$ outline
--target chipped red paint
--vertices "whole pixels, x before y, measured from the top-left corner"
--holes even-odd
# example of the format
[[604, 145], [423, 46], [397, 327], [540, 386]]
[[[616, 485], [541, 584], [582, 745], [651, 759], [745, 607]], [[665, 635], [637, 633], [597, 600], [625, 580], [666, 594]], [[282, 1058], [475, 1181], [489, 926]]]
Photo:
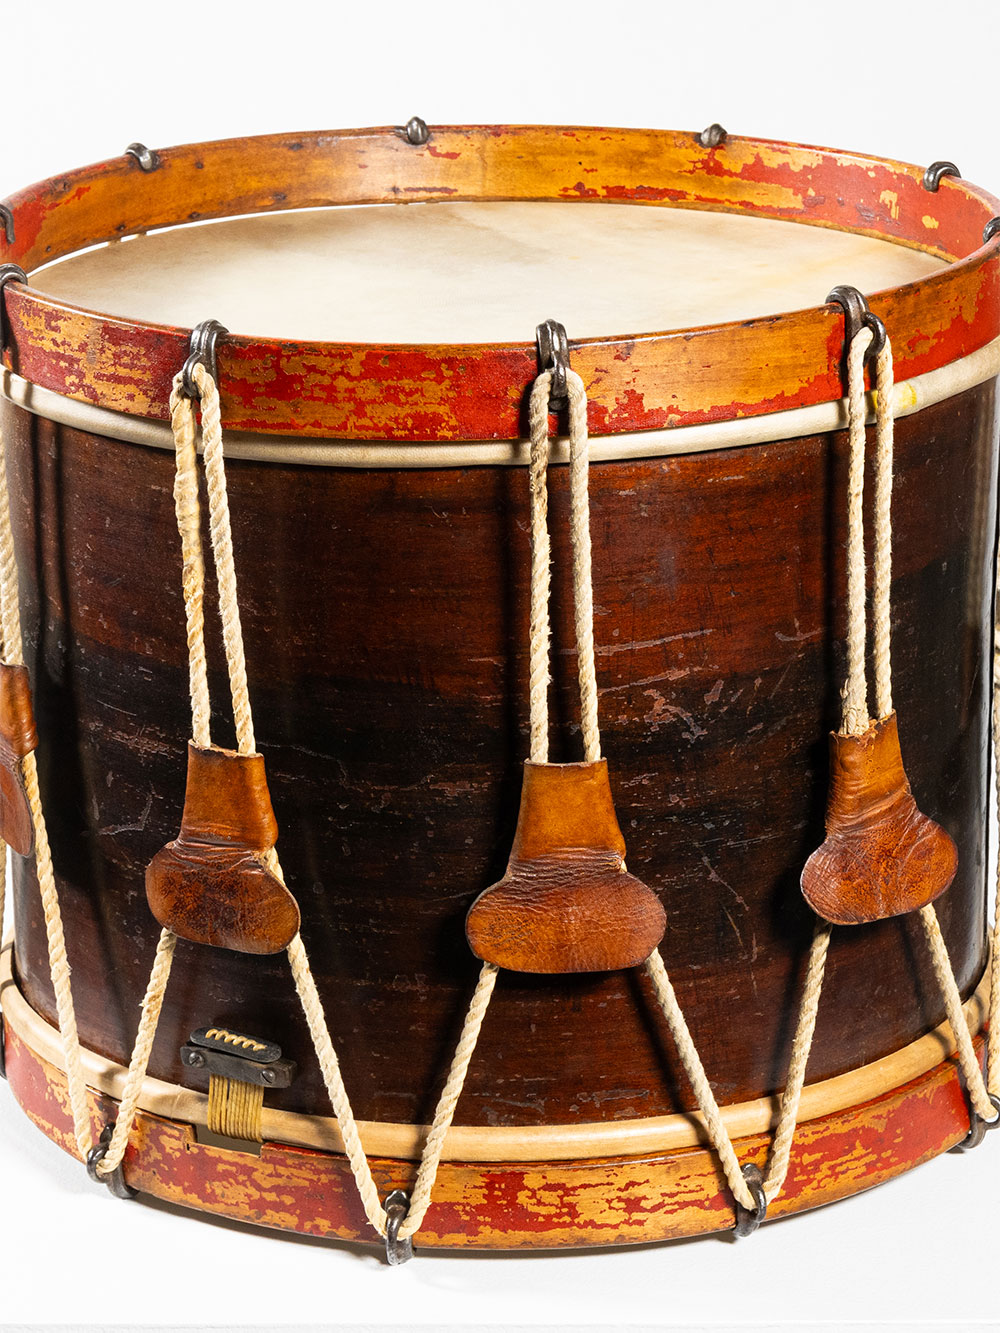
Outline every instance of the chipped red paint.
[[[418, 1244], [424, 1248], [455, 1247], [507, 1249], [639, 1243], [724, 1230], [733, 1225], [732, 1206], [714, 1155], [698, 1148], [663, 1155], [576, 1162], [442, 1164]], [[191, 1126], [140, 1111], [125, 1160], [125, 1179], [142, 1192], [201, 1211], [309, 1235], [378, 1242], [364, 1215], [345, 1157], [277, 1143], [264, 1143], [259, 1158], [198, 1143]], [[946, 1060], [915, 1080], [860, 1105], [798, 1126], [785, 1188], [768, 1210], [771, 1217], [781, 1216], [840, 1199], [884, 1182], [955, 1145], [968, 1132], [968, 1110], [955, 1062]], [[10, 1026], [5, 1037], [8, 1076], [16, 1098], [35, 1124], [68, 1152], [75, 1152], [64, 1074], [36, 1055]], [[413, 1185], [414, 1163], [375, 1158], [370, 1163], [380, 1195]], [[764, 1165], [769, 1140], [755, 1135], [734, 1142], [739, 1160]], [[90, 1093], [94, 1130], [116, 1118], [118, 1104], [107, 1096]]]
[[[468, 127], [435, 129], [423, 149], [406, 144], [392, 128], [225, 141], [163, 150], [160, 170], [144, 175], [131, 158], [114, 159], [31, 187], [8, 200], [17, 224], [15, 242], [1, 257], [30, 267], [101, 241], [183, 221], [286, 208], [428, 199], [550, 199], [616, 201], [751, 213], [884, 237], [952, 261], [942, 272], [874, 297], [872, 306], [890, 328], [899, 378], [919, 375], [964, 357], [1000, 335], [1000, 237], [984, 248], [981, 229], [1000, 203], [964, 181], [945, 178], [936, 194], [923, 190], [921, 168], [855, 155], [774, 142], [730, 138], [717, 148], [704, 150], [693, 135], [635, 130]], [[526, 395], [536, 369], [534, 344], [419, 346], [304, 343], [232, 337], [220, 345], [219, 362], [224, 423], [228, 428], [305, 436], [422, 441], [522, 438]], [[836, 308], [816, 308], [734, 324], [644, 334], [633, 339], [594, 339], [573, 343], [573, 363], [587, 384], [591, 431], [603, 434], [691, 425], [812, 405], [840, 397], [843, 320]], [[166, 420], [171, 380], [186, 355], [188, 332], [79, 311], [13, 283], [7, 290], [12, 366], [34, 384], [126, 413]]]

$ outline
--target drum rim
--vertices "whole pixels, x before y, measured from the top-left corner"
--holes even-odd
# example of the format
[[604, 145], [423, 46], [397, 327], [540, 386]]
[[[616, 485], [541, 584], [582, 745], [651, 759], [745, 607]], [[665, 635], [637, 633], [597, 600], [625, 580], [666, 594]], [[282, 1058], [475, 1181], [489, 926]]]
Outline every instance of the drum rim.
[[[598, 127], [433, 127], [427, 145], [411, 146], [395, 127], [223, 140], [158, 151], [149, 173], [129, 153], [31, 186], [4, 201], [13, 221], [13, 240], [0, 243], [1, 259], [29, 269], [107, 240], [194, 220], [360, 203], [511, 198], [685, 207], [774, 217], [871, 236], [926, 251], [948, 261], [939, 272], [873, 295], [871, 303], [894, 337], [899, 378], [923, 374], [969, 355], [1000, 336], [1000, 234], [982, 244], [982, 228], [1000, 209], [993, 195], [959, 178], [946, 175], [930, 193], [921, 168], [886, 159], [777, 141], [729, 136], [709, 149], [688, 133]], [[227, 429], [309, 437], [392, 441], [515, 440], [524, 435], [524, 395], [537, 370], [534, 342], [442, 345], [313, 342], [233, 336], [219, 345], [223, 422]], [[844, 319], [838, 306], [820, 305], [744, 321], [571, 341], [572, 360], [587, 384], [592, 435], [613, 435], [760, 415], [839, 400]], [[37, 288], [9, 280], [5, 292], [10, 344], [6, 363], [40, 388], [135, 416], [167, 420], [170, 383], [186, 354], [189, 331], [90, 311], [50, 297]], [[587, 151], [599, 167], [622, 160], [621, 173], [658, 170], [659, 185], [568, 182]], [[257, 195], [222, 193], [227, 182], [256, 174]], [[830, 182], [832, 172], [845, 197], [830, 201], [805, 182]], [[214, 207], [191, 210], [195, 186], [218, 193]], [[460, 188], [470, 160], [481, 169], [482, 189]], [[284, 382], [286, 397], [274, 394], [275, 381]], [[326, 168], [321, 194], [314, 180]]]
[[[373, 440], [297, 438], [258, 432], [230, 431], [225, 438], [225, 458], [253, 463], [345, 469], [432, 470], [477, 467], [527, 467], [531, 453], [527, 441], [454, 441], [426, 443]], [[844, 430], [849, 420], [846, 398], [831, 402], [750, 417], [662, 430], [591, 437], [589, 455], [592, 463], [633, 461], [690, 455], [717, 450], [739, 449]], [[0, 401], [60, 425], [94, 434], [112, 442], [174, 452], [176, 446], [168, 423], [100, 407], [38, 387], [9, 370], [0, 368]], [[968, 356], [910, 380], [897, 380], [894, 385], [895, 419], [905, 418], [1000, 377], [1000, 342], [1000, 337]], [[552, 436], [549, 465], [566, 465], [570, 456], [566, 438]], [[868, 422], [875, 421], [874, 394], [868, 397]]]

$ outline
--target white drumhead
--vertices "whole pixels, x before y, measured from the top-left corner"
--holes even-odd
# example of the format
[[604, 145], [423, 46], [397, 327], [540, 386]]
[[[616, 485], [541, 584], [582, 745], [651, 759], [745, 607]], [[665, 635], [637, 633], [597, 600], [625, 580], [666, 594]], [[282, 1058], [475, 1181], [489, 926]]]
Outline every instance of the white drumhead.
[[833, 285], [847, 282], [867, 293], [913, 281], [943, 267], [942, 261], [892, 243], [822, 228], [749, 216], [622, 204], [448, 202], [321, 209], [261, 215], [174, 228], [120, 241], [64, 259], [31, 274], [31, 285], [69, 303], [123, 318], [186, 327], [216, 317], [234, 334], [299, 340], [427, 343], [532, 341], [536, 324], [549, 317], [562, 321], [571, 338], [634, 334], [732, 321], [820, 305]]

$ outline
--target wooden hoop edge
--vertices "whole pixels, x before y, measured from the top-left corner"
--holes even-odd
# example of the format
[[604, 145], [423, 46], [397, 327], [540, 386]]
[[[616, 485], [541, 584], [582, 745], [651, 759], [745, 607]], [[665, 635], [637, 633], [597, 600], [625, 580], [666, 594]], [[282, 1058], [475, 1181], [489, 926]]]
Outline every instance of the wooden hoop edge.
[[[432, 1203], [416, 1242], [418, 1248], [529, 1249], [622, 1245], [691, 1237], [733, 1227], [733, 1206], [713, 1152], [699, 1146], [658, 1155], [649, 1154], [579, 1162], [441, 1163]], [[323, 1238], [381, 1243], [365, 1217], [347, 1159], [342, 1155], [265, 1141], [258, 1157], [199, 1141], [192, 1125], [140, 1110], [123, 1165], [129, 1186], [161, 1200], [241, 1222]], [[769, 1218], [781, 1217], [838, 1200], [880, 1184], [958, 1144], [967, 1135], [970, 1115], [956, 1063], [946, 1059], [906, 1084], [869, 1101], [799, 1125], [783, 1192], [770, 1205]], [[6, 1046], [8, 1076], [16, 1099], [37, 1127], [72, 1156], [76, 1153], [64, 1074], [29, 1048], [14, 1029], [7, 1029]], [[380, 1196], [413, 1186], [414, 1163], [373, 1156], [369, 1161]], [[759, 1134], [737, 1138], [733, 1144], [741, 1163], [765, 1164], [770, 1138]], [[114, 1120], [118, 1107], [112, 1097], [88, 1092], [95, 1129]], [[977, 1055], [982, 1059], [984, 1041], [976, 1037]]]
[[[549, 1126], [491, 1127], [452, 1125], [446, 1140], [443, 1160], [484, 1163], [573, 1161], [689, 1150], [704, 1141], [700, 1114], [694, 1112], [630, 1120]], [[877, 1061], [804, 1088], [800, 1108], [800, 1124], [842, 1113], [927, 1075], [956, 1050], [948, 1021], [907, 1046]], [[28, 1051], [62, 1075], [63, 1062], [59, 1032], [32, 1009], [17, 986], [12, 967], [12, 946], [8, 941], [0, 955], [0, 1001], [8, 1034], [15, 1034]], [[344, 1149], [336, 1119], [264, 1108], [264, 1138], [293, 1147], [338, 1154]], [[147, 1113], [201, 1127], [207, 1124], [207, 1095], [147, 1076], [138, 1105]], [[365, 1150], [374, 1157], [418, 1161], [428, 1126], [361, 1120], [358, 1125]], [[735, 1139], [769, 1132], [778, 1117], [777, 1095], [720, 1107], [728, 1133]], [[83, 1065], [88, 1085], [101, 1095], [119, 1100], [127, 1073], [126, 1068], [84, 1048]], [[989, 968], [963, 1009], [972, 1031], [977, 1033], [984, 1022], [989, 991]]]

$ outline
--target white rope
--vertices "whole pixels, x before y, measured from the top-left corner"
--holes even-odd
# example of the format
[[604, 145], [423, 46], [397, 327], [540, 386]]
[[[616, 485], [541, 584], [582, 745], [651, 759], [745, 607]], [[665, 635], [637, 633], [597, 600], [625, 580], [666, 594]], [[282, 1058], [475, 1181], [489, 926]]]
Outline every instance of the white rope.
[[891, 670], [891, 628], [890, 605], [891, 583], [891, 501], [893, 485], [894, 381], [891, 345], [887, 336], [876, 358], [876, 459], [874, 532], [875, 546], [873, 602], [873, 636], [876, 706], [878, 717], [884, 720], [892, 711]]
[[552, 373], [546, 370], [537, 377], [529, 399], [529, 421], [531, 445], [529, 470], [531, 527], [531, 550], [529, 663], [530, 761], [540, 764], [548, 763], [549, 751], [548, 724], [549, 652], [550, 628], [549, 616], [551, 551], [547, 522], [547, 474], [549, 447], [548, 430], [549, 402]]
[[[547, 524], [547, 475], [549, 448], [549, 411], [552, 371], [542, 371], [534, 382], [529, 401], [530, 452], [531, 550], [532, 555], [530, 601], [529, 672], [530, 760], [536, 763], [548, 763], [548, 690], [550, 675], [550, 628], [549, 615], [551, 548]], [[585, 763], [601, 759], [593, 622], [593, 591], [589, 503], [589, 444], [587, 422], [587, 395], [582, 379], [575, 371], [566, 369], [569, 408], [570, 446], [570, 530], [573, 559], [574, 618], [581, 706], [581, 726]]]
[[832, 927], [828, 922], [817, 919], [807, 965], [806, 975], [785, 1087], [781, 1097], [778, 1121], [771, 1146], [764, 1184], [765, 1197], [769, 1204], [780, 1192], [787, 1176], [809, 1056], [812, 1046]]
[[866, 407], [864, 385], [864, 356], [874, 336], [869, 328], [863, 326], [852, 340], [848, 352], [848, 424], [849, 446], [847, 563], [847, 677], [843, 692], [843, 733], [849, 735], [864, 735], [870, 722], [868, 710], [865, 668], [866, 636], [866, 580], [863, 523], [863, 505], [866, 435]]
[[646, 961], [645, 966], [689, 1081], [711, 1142], [718, 1156], [731, 1192], [738, 1202], [749, 1211], [755, 1211], [756, 1204], [745, 1179], [731, 1139], [723, 1123], [720, 1110], [658, 949]]
[[122, 1097], [108, 1148], [96, 1167], [98, 1175], [110, 1175], [121, 1163], [125, 1154], [135, 1119], [161, 1012], [174, 954], [176, 936], [164, 928], [161, 933], [142, 1006], [138, 1030], [130, 1061]]
[[920, 916], [930, 951], [934, 970], [944, 1001], [947, 1015], [956, 1044], [956, 1055], [964, 1077], [967, 1092], [972, 1108], [981, 1119], [991, 1123], [997, 1120], [998, 1112], [990, 1100], [982, 1071], [974, 1050], [972, 1039], [948, 952], [933, 904], [929, 904], [920, 910]]
[[569, 405], [571, 534], [573, 562], [574, 609], [581, 705], [581, 724], [585, 762], [592, 763], [602, 758], [598, 720], [598, 699], [595, 660], [592, 562], [589, 505], [589, 445], [587, 423], [587, 396], [580, 375], [568, 370], [566, 375]]
[[447, 1079], [439, 1100], [433, 1121], [424, 1146], [408, 1212], [400, 1227], [399, 1236], [404, 1240], [412, 1237], [421, 1225], [429, 1205], [446, 1138], [465, 1082], [469, 1066], [493, 991], [499, 970], [494, 964], [485, 963], [482, 967], [476, 988], [466, 1016]]

